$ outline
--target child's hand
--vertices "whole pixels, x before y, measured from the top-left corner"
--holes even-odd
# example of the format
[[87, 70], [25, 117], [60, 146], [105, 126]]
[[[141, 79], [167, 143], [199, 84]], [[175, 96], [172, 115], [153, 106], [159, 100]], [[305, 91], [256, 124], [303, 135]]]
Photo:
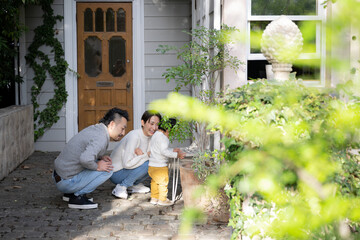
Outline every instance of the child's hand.
[[180, 148], [175, 148], [174, 147], [173, 152], [180, 152], [181, 151]]
[[186, 155], [186, 153], [184, 152], [179, 151], [178, 154], [178, 158], [183, 159]]

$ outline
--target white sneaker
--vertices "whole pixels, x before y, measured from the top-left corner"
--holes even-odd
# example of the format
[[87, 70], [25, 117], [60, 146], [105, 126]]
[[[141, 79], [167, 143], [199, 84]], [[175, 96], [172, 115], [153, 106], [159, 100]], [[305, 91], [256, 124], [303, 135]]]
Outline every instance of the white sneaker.
[[113, 189], [112, 193], [115, 197], [125, 199], [127, 199], [128, 195], [127, 192], [127, 188], [124, 186], [120, 186], [122, 185], [117, 184], [115, 188]]
[[150, 192], [150, 188], [147, 187], [142, 184], [144, 183], [139, 183], [139, 184], [129, 187], [128, 189], [130, 193], [146, 193]]
[[154, 198], [151, 198], [150, 203], [154, 205], [157, 205], [158, 203], [158, 199]]
[[160, 201], [160, 199], [157, 203], [158, 205], [165, 206], [170, 206], [174, 204], [174, 202], [173, 202], [168, 199], [164, 200], [166, 201]]

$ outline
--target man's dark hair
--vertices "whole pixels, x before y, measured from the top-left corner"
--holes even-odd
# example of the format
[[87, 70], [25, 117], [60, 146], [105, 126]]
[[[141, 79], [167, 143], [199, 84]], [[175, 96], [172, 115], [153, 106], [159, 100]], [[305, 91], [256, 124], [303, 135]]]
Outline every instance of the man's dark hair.
[[161, 113], [154, 112], [156, 111], [148, 110], [144, 112], [141, 119], [142, 120], [145, 122], [143, 123], [147, 123], [149, 121], [151, 117], [156, 116], [160, 119], [159, 120], [160, 122], [162, 118], [160, 114]]
[[118, 117], [124, 117], [128, 122], [129, 120], [129, 116], [127, 111], [125, 110], [120, 109], [115, 107], [115, 108], [110, 109], [99, 122], [100, 123], [102, 123], [107, 126], [109, 125], [111, 121], [113, 121]]
[[170, 118], [165, 122], [166, 121], [162, 121], [158, 128], [159, 129], [165, 131], [173, 129], [177, 122], [178, 121], [174, 118]]

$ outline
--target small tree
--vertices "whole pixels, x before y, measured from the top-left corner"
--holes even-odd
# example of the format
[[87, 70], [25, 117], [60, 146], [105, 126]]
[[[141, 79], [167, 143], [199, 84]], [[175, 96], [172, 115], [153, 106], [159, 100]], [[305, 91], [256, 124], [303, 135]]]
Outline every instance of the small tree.
[[[228, 67], [232, 69], [238, 69], [241, 63], [236, 57], [230, 55], [230, 51], [229, 44], [234, 42], [233, 34], [238, 30], [234, 28], [224, 25], [221, 30], [213, 29], [208, 29], [204, 27], [200, 27], [189, 32], [184, 32], [191, 36], [192, 40], [187, 44], [180, 47], [165, 45], [160, 45], [157, 51], [163, 54], [175, 51], [178, 60], [184, 63], [167, 69], [163, 75], [168, 82], [175, 80], [176, 86], [174, 90], [176, 92], [184, 88], [189, 88], [195, 97], [208, 105], [216, 105], [216, 91], [221, 72], [224, 68]], [[209, 138], [206, 124], [202, 122], [196, 122], [194, 125], [194, 130], [193, 134], [197, 145], [202, 151], [208, 148], [209, 144]]]

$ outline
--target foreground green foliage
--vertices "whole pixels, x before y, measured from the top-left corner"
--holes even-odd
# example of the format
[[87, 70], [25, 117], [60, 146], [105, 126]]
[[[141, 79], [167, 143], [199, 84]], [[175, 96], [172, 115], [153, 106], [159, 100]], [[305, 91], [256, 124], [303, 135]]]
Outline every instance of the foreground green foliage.
[[180, 143], [182, 143], [190, 137], [191, 137], [191, 130], [192, 130], [188, 122], [181, 119], [182, 118], [178, 118], [177, 117], [175, 126], [172, 128], [171, 129], [171, 124], [168, 116], [164, 115], [166, 116], [162, 116], [162, 118], [160, 124], [164, 129], [170, 129], [169, 134], [169, 140], [171, 143], [176, 140]]
[[[232, 213], [237, 216], [232, 219], [231, 224], [241, 235], [252, 237], [257, 234], [262, 237], [270, 236], [276, 239], [325, 238], [340, 235], [339, 228], [350, 215], [355, 214], [353, 220], [359, 217], [351, 210], [357, 207], [359, 186], [360, 182], [356, 174], [360, 169], [358, 156], [350, 153], [350, 148], [359, 148], [359, 112], [360, 102], [356, 99], [347, 103], [339, 100], [328, 93], [306, 88], [301, 85], [290, 82], [280, 85], [275, 85], [264, 82], [258, 82], [230, 92], [224, 97], [222, 101], [227, 110], [238, 112], [241, 116], [241, 121], [259, 121], [266, 126], [276, 127], [281, 130], [268, 138], [258, 132], [259, 141], [245, 141], [235, 133], [229, 133], [229, 139], [225, 140], [226, 147], [229, 151], [229, 157], [237, 166], [241, 158], [242, 172], [232, 179], [233, 188], [228, 192], [231, 197]], [[260, 222], [266, 222], [268, 230], [264, 231], [264, 226], [258, 227]], [[276, 137], [280, 134], [287, 137], [280, 140]], [[243, 204], [239, 206], [239, 200], [244, 200]]]
[[324, 239], [336, 236], [343, 238], [349, 237], [349, 228], [345, 227], [346, 231], [340, 231], [345, 223], [351, 221], [352, 226], [356, 226], [356, 222], [360, 220], [360, 200], [357, 195], [359, 190], [359, 182], [357, 174], [359, 170], [358, 157], [349, 151], [353, 148], [360, 148], [360, 100], [355, 98], [347, 102], [340, 100], [332, 94], [304, 87], [300, 83], [293, 81], [279, 85], [262, 81], [226, 93], [221, 101], [223, 106], [209, 107], [194, 99], [176, 94], [169, 95], [168, 99], [155, 101], [152, 105], [153, 109], [173, 115], [186, 116], [189, 120], [204, 121], [214, 126], [219, 126], [227, 137], [224, 141], [230, 164], [221, 168], [219, 174], [207, 178], [207, 184], [211, 187], [217, 189], [223, 186], [231, 179], [231, 188], [227, 190], [231, 198], [231, 210], [232, 218], [229, 224], [235, 228], [234, 239], [239, 234], [250, 239], [254, 237], [280, 239]]

